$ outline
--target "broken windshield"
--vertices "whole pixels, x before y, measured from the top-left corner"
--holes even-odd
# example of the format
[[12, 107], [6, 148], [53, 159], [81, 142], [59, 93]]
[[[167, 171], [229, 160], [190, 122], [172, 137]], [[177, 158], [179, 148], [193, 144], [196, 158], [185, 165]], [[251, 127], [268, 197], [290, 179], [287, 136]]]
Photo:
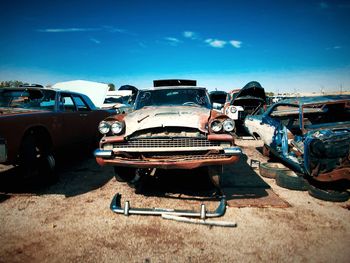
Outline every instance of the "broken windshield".
[[136, 100], [135, 105], [135, 109], [137, 110], [147, 106], [191, 106], [200, 107], [211, 108], [210, 100], [207, 93], [205, 89], [193, 88], [180, 88], [182, 89], [176, 88], [172, 89], [160, 89], [140, 91]]
[[0, 107], [21, 108], [34, 109], [53, 110], [55, 105], [55, 92], [50, 90], [23, 89], [4, 89], [0, 91]]

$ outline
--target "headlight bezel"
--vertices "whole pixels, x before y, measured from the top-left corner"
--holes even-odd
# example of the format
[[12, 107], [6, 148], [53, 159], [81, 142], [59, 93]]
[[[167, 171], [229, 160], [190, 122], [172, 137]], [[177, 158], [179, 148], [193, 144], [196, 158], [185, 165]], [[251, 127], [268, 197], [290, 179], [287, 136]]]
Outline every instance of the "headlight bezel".
[[235, 123], [234, 120], [230, 119], [226, 119], [222, 122], [223, 130], [227, 132], [230, 132], [234, 131], [235, 127]]
[[223, 128], [222, 123], [220, 120], [216, 119], [214, 120], [210, 123], [210, 128], [214, 133], [218, 133], [222, 131]]
[[124, 122], [118, 121], [114, 121], [111, 125], [110, 131], [115, 135], [117, 135], [121, 134], [124, 129]]
[[100, 133], [104, 135], [108, 134], [111, 128], [111, 126], [109, 122], [105, 121], [101, 121], [98, 126], [98, 129]]
[[218, 118], [210, 121], [209, 124], [210, 132], [219, 134], [220, 133], [230, 133], [235, 131], [235, 122], [233, 119], [229, 118]]

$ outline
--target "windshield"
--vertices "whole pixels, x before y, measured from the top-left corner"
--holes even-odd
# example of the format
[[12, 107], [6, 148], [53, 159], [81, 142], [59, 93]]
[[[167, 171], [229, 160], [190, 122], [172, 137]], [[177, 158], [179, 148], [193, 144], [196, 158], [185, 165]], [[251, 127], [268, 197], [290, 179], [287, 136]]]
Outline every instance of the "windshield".
[[346, 102], [334, 103], [327, 104], [309, 105], [303, 107], [303, 115], [305, 128], [311, 128], [324, 126], [324, 124], [330, 125], [333, 124], [345, 122], [350, 122], [350, 101]]
[[140, 91], [135, 102], [135, 109], [137, 110], [147, 106], [191, 106], [200, 107], [211, 108], [210, 100], [205, 89], [193, 88], [180, 88], [182, 89], [176, 88], [172, 89], [160, 89]]
[[131, 96], [122, 96], [120, 97], [107, 97], [104, 101], [105, 104], [114, 104], [118, 103], [123, 104], [129, 104], [129, 102], [131, 98]]
[[21, 90], [21, 89], [4, 89], [0, 91], [0, 107], [18, 108], [37, 109], [50, 110], [54, 110], [55, 102], [55, 92], [50, 90], [25, 89]]

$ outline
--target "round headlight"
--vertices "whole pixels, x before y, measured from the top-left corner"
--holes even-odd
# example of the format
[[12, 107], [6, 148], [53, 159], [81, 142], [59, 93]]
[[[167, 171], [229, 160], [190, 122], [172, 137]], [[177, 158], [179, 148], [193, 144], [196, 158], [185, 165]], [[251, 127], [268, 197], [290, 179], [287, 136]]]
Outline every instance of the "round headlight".
[[109, 132], [110, 128], [110, 124], [108, 122], [104, 121], [102, 121], [101, 123], [100, 121], [98, 128], [100, 133], [103, 134], [107, 134]]
[[223, 126], [222, 127], [222, 123], [218, 120], [214, 120], [211, 124], [211, 130], [215, 132], [219, 132], [221, 131]]
[[233, 105], [230, 109], [231, 113], [236, 113], [237, 111], [236, 107], [233, 107]]
[[230, 132], [234, 130], [235, 126], [235, 125], [234, 121], [230, 119], [226, 119], [223, 123], [223, 127], [226, 132]]
[[123, 123], [121, 122], [115, 121], [117, 122], [114, 122], [111, 126], [111, 130], [113, 134], [120, 134], [122, 131], [124, 127]]

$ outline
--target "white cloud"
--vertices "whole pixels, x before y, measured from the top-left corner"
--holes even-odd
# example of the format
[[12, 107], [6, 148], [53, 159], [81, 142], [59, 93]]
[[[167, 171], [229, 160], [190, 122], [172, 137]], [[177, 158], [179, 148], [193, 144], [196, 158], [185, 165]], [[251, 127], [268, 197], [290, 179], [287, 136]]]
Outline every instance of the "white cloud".
[[102, 42], [94, 38], [90, 38], [90, 41], [95, 42], [93, 43], [99, 44]]
[[184, 30], [183, 35], [185, 38], [194, 39], [192, 40], [198, 39], [198, 34], [192, 31], [185, 31]]
[[111, 26], [101, 26], [103, 27], [91, 28], [80, 28], [76, 27], [66, 28], [53, 28], [39, 29], [35, 30], [38, 32], [47, 33], [62, 33], [81, 32], [86, 32], [99, 31], [103, 31], [113, 33], [119, 33], [131, 35], [135, 35], [134, 34], [127, 31], [127, 30]]
[[170, 45], [176, 46], [180, 43], [183, 41], [181, 41], [177, 38], [171, 37], [166, 37], [163, 39], [167, 40]]
[[329, 8], [329, 4], [326, 2], [321, 2], [318, 4], [321, 9], [328, 9]]
[[335, 50], [343, 48], [342, 47], [337, 45], [332, 47], [327, 47], [326, 50]]
[[229, 41], [232, 46], [236, 48], [241, 48], [242, 42], [237, 40], [232, 40], [230, 41]]
[[95, 28], [50, 28], [48, 29], [40, 29], [36, 30], [39, 32], [50, 33], [58, 33], [75, 32], [84, 32], [97, 31], [101, 29]]
[[211, 46], [215, 48], [223, 48], [226, 44], [227, 42], [223, 40], [214, 39], [208, 38], [210, 39], [206, 39], [205, 42], [209, 44]]

